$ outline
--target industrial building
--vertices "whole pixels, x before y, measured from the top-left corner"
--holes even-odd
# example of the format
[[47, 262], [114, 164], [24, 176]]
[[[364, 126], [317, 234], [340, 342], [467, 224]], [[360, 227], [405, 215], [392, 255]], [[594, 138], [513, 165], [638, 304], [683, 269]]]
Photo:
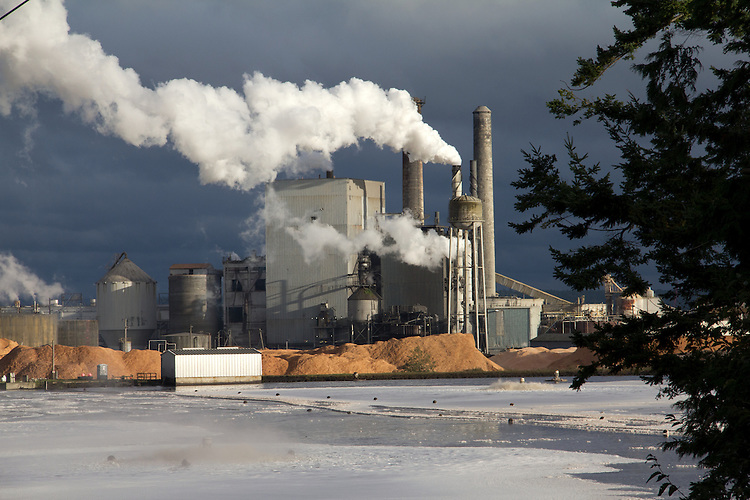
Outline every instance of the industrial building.
[[[308, 348], [348, 342], [368, 343], [389, 338], [440, 333], [469, 332], [475, 336], [477, 348], [488, 354], [511, 348], [539, 345], [558, 346], [569, 344], [571, 331], [593, 331], [594, 324], [643, 311], [659, 311], [657, 297], [622, 297], [622, 290], [610, 279], [605, 279], [606, 304], [572, 303], [496, 272], [495, 252], [491, 110], [482, 105], [473, 111], [474, 155], [467, 172], [459, 165], [452, 166], [448, 226], [441, 226], [437, 214], [432, 225], [425, 224], [422, 162], [410, 160], [407, 150], [401, 154], [403, 206], [399, 215], [386, 212], [384, 183], [376, 180], [336, 178], [331, 170], [324, 178], [273, 181], [266, 186], [266, 197], [282, 205], [286, 220], [266, 224], [266, 255], [226, 256], [220, 270], [207, 263], [176, 263], [169, 268], [168, 305], [157, 305], [156, 282], [123, 252], [97, 284], [96, 305], [78, 307], [75, 318], [70, 309], [49, 302], [47, 318], [0, 313], [0, 336], [19, 339], [28, 345], [56, 342], [74, 343], [93, 342], [92, 331], [103, 346], [122, 349], [155, 347], [172, 352], [173, 359], [185, 359], [190, 348], [213, 349], [226, 346], [266, 348]], [[429, 268], [406, 263], [387, 251], [380, 254], [369, 249], [345, 250], [332, 246], [337, 237], [348, 243], [366, 231], [376, 231], [392, 217], [410, 215], [418, 231], [438, 236], [449, 242], [448, 258]], [[326, 238], [315, 257], [295, 239], [303, 229], [311, 247], [315, 238]], [[468, 177], [468, 192], [464, 193], [464, 182]], [[507, 293], [498, 296], [497, 285]], [[45, 313], [44, 308], [36, 308], [33, 313]]]
[[259, 351], [249, 348], [235, 348], [228, 347], [215, 349], [169, 349], [161, 355], [161, 367], [162, 379], [165, 385], [187, 385], [210, 384], [243, 383], [257, 382], [261, 380], [262, 374], [262, 356]]
[[[343, 257], [333, 248], [312, 263], [305, 260], [304, 251], [284, 227], [266, 225], [266, 301], [267, 347], [282, 347], [311, 348], [320, 343], [315, 337], [330, 335], [328, 327], [340, 318], [347, 316], [347, 299], [356, 285], [358, 254]], [[269, 183], [266, 196], [274, 196], [288, 208], [291, 217], [303, 223], [312, 222], [330, 226], [348, 239], [354, 238], [376, 220], [376, 216], [385, 213], [385, 187], [383, 182], [352, 179], [338, 179], [330, 175], [323, 179], [285, 180]]]
[[254, 254], [244, 259], [236, 257], [227, 257], [223, 259], [223, 308], [224, 328], [220, 333], [217, 339], [217, 345], [264, 346], [264, 333], [266, 326], [266, 258]]

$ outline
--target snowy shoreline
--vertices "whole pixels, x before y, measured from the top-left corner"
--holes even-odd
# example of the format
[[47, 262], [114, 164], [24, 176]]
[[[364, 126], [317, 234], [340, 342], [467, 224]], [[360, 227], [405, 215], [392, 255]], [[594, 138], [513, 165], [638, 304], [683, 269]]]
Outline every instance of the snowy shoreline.
[[634, 378], [608, 378], [587, 384], [581, 392], [532, 380], [521, 389], [490, 380], [371, 381], [186, 387], [171, 391], [152, 389], [110, 389], [59, 392], [19, 391], [0, 394], [0, 460], [4, 463], [0, 496], [5, 499], [90, 498], [106, 494], [109, 499], [181, 497], [185, 498], [254, 496], [264, 498], [285, 498], [302, 495], [306, 498], [475, 498], [483, 496], [510, 498], [653, 498], [658, 486], [645, 483], [651, 471], [645, 463], [646, 454], [656, 453], [674, 479], [685, 483], [697, 476], [696, 468], [659, 451], [664, 415], [670, 410], [669, 401], [655, 399], [657, 390]]

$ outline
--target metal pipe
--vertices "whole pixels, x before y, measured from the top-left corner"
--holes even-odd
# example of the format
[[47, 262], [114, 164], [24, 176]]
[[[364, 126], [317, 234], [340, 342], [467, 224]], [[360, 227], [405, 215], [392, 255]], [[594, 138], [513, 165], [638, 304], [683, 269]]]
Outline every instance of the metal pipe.
[[462, 184], [461, 165], [452, 165], [452, 197], [456, 198], [462, 195], [463, 191]]
[[477, 193], [478, 186], [477, 177], [477, 164], [476, 160], [470, 160], [470, 195], [478, 198]]

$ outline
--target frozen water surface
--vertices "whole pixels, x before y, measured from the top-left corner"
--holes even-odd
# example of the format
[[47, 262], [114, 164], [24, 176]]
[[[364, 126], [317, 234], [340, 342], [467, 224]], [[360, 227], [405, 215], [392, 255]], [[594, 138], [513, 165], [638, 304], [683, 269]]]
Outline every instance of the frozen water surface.
[[489, 379], [357, 382], [184, 387], [176, 390], [96, 390], [63, 392], [23, 391], [0, 392], [0, 499], [101, 498], [286, 498], [298, 496], [308, 499], [351, 498], [553, 498], [557, 499], [654, 498], [657, 486], [644, 483], [651, 472], [644, 460], [649, 453], [657, 454], [675, 483], [686, 485], [698, 476], [698, 469], [659, 451], [670, 402], [656, 398], [657, 391], [635, 378], [597, 378], [579, 392], [539, 379], [493, 381]]

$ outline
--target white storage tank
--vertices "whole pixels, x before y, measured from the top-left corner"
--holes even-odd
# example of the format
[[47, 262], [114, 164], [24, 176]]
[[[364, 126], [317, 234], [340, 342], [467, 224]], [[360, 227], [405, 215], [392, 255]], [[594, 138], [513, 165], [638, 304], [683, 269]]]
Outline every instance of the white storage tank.
[[127, 254], [123, 252], [112, 267], [97, 283], [97, 318], [99, 326], [99, 333], [107, 348], [120, 349], [121, 340], [127, 339], [128, 343], [135, 349], [145, 349], [156, 330], [157, 303], [156, 281], [128, 258]]
[[259, 382], [262, 376], [262, 356], [260, 352], [251, 348], [228, 347], [213, 349], [195, 349], [189, 348], [168, 350], [161, 355], [161, 372], [164, 385], [190, 385], [213, 384], [225, 384]]

